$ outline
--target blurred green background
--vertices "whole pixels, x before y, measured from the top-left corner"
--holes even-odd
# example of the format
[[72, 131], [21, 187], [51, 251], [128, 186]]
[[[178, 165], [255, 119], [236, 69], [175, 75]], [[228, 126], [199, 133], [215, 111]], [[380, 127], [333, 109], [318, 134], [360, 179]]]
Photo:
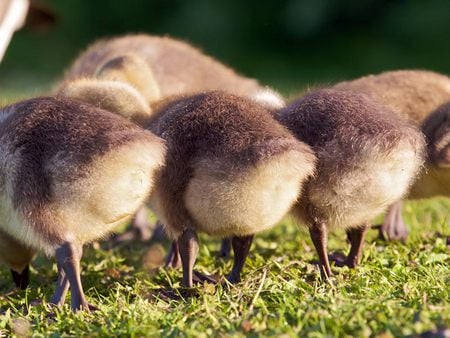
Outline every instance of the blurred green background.
[[428, 69], [450, 74], [450, 0], [262, 0], [254, 1], [232, 0], [221, 1], [209, 0], [69, 0], [40, 0], [39, 4], [50, 7], [55, 12], [55, 21], [52, 26], [35, 29], [26, 28], [16, 33], [0, 68], [0, 89], [2, 93], [36, 93], [46, 89], [61, 76], [64, 70], [82, 49], [97, 38], [131, 32], [145, 32], [155, 34], [166, 34], [189, 41], [245, 75], [257, 78], [264, 84], [269, 84], [287, 94], [292, 94], [307, 86], [333, 82], [391, 69], [417, 68]]

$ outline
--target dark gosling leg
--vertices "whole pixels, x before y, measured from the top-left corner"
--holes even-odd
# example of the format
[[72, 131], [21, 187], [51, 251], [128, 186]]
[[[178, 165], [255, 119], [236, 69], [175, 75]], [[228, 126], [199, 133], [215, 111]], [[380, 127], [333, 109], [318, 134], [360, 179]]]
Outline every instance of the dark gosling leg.
[[346, 265], [351, 268], [353, 268], [359, 265], [361, 258], [364, 239], [367, 232], [371, 225], [365, 225], [360, 227], [347, 230], [347, 235], [351, 245], [349, 253], [344, 263]]
[[254, 236], [251, 235], [247, 236], [239, 237], [235, 236], [231, 239], [234, 255], [234, 261], [231, 273], [228, 275], [227, 279], [230, 283], [234, 284], [240, 282], [241, 280], [240, 276], [251, 246]]
[[181, 285], [184, 287], [191, 288], [193, 287], [193, 268], [199, 249], [198, 239], [195, 229], [187, 228], [181, 235], [178, 239], [179, 252], [181, 259], [183, 271], [183, 277]]
[[221, 241], [221, 245], [219, 253], [219, 257], [227, 258], [230, 257], [231, 248], [232, 244], [232, 239], [230, 238], [225, 238]]
[[145, 207], [141, 207], [134, 215], [130, 225], [126, 231], [120, 235], [119, 235], [114, 238], [114, 242], [117, 244], [125, 242], [134, 241], [147, 241], [151, 239], [152, 233], [151, 226], [147, 218], [147, 210]]
[[318, 254], [320, 263], [321, 274], [324, 279], [328, 279], [332, 274], [328, 258], [327, 251], [327, 238], [328, 232], [325, 223], [321, 222], [316, 222], [309, 228], [310, 236]]
[[150, 224], [147, 217], [148, 215], [147, 209], [144, 207], [142, 207], [138, 209], [138, 210], [135, 214], [132, 221], [132, 226], [136, 231], [136, 236], [138, 240], [143, 241], [148, 241], [152, 237], [152, 233]]
[[380, 228], [379, 238], [385, 240], [391, 240], [406, 241], [408, 237], [409, 232], [403, 220], [402, 215], [402, 201], [399, 201], [390, 206], [385, 216], [384, 221]]
[[15, 271], [11, 269], [11, 273], [13, 278], [13, 280], [16, 286], [22, 290], [26, 289], [28, 287], [30, 279], [29, 274], [29, 265], [27, 265], [25, 269], [21, 272], [20, 273]]
[[58, 263], [62, 268], [70, 284], [71, 292], [71, 307], [73, 311], [83, 310], [88, 311], [93, 308], [87, 301], [85, 297], [81, 281], [80, 272], [80, 262], [82, 254], [82, 247], [69, 242], [66, 242], [56, 250], [56, 258]]
[[173, 268], [175, 269], [181, 267], [181, 260], [179, 250], [179, 246], [177, 241], [172, 241], [171, 246], [166, 258], [165, 265], [166, 268]]
[[57, 264], [58, 270], [58, 277], [56, 285], [56, 289], [54, 293], [51, 298], [50, 302], [55, 305], [59, 307], [63, 306], [64, 305], [66, 296], [69, 289], [69, 281], [61, 265], [59, 263]]

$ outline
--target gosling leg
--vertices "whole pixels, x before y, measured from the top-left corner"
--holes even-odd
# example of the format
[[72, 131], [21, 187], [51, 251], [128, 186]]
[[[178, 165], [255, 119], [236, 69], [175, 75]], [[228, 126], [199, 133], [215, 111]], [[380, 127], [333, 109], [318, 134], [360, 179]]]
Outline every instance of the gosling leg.
[[248, 236], [238, 237], [236, 236], [232, 237], [231, 241], [233, 249], [234, 255], [234, 260], [232, 270], [228, 276], [227, 279], [230, 283], [234, 284], [240, 282], [241, 278], [240, 276], [247, 257], [254, 237], [252, 234]]
[[230, 257], [231, 248], [232, 244], [232, 238], [223, 238], [221, 242], [221, 246], [219, 252], [219, 257], [227, 258]]
[[13, 269], [10, 270], [13, 278], [13, 280], [16, 286], [22, 290], [26, 289], [28, 287], [30, 279], [29, 274], [29, 265], [27, 265], [23, 271], [19, 273], [19, 272], [12, 270]]
[[142, 241], [142, 242], [150, 240], [152, 236], [151, 226], [147, 218], [147, 210], [145, 207], [141, 207], [134, 215], [130, 225], [125, 232], [119, 235], [114, 237], [114, 243], [118, 244], [131, 241]]
[[407, 240], [409, 232], [403, 220], [402, 215], [402, 201], [398, 201], [390, 206], [385, 216], [383, 224], [382, 223], [380, 227], [379, 238], [385, 240], [397, 240], [403, 242]]
[[56, 285], [57, 286], [55, 291], [51, 298], [50, 303], [54, 304], [60, 308], [63, 304], [64, 306], [66, 296], [69, 289], [69, 281], [61, 265], [59, 263], [57, 264], [58, 270], [58, 277]]
[[315, 222], [309, 227], [310, 236], [318, 254], [320, 263], [321, 274], [324, 279], [328, 279], [332, 274], [328, 257], [327, 252], [327, 237], [328, 233], [326, 225], [324, 222]]
[[176, 241], [172, 241], [171, 246], [168, 253], [166, 258], [165, 265], [163, 265], [167, 268], [173, 268], [175, 269], [181, 267], [181, 261], [178, 242], [175, 240]]
[[347, 230], [347, 235], [351, 245], [349, 254], [344, 262], [344, 264], [351, 268], [353, 268], [359, 265], [361, 258], [364, 239], [367, 232], [371, 225], [363, 225], [363, 226]]
[[70, 284], [71, 292], [71, 307], [73, 311], [83, 310], [88, 311], [95, 309], [95, 306], [90, 305], [87, 301], [85, 297], [81, 281], [80, 272], [80, 262], [82, 255], [82, 246], [76, 245], [70, 242], [66, 242], [56, 249], [56, 258], [58, 263], [62, 268]]
[[195, 230], [191, 228], [187, 228], [181, 235], [178, 239], [179, 252], [181, 259], [183, 271], [183, 276], [181, 285], [184, 287], [191, 288], [193, 287], [193, 268], [199, 249], [198, 239], [197, 234]]

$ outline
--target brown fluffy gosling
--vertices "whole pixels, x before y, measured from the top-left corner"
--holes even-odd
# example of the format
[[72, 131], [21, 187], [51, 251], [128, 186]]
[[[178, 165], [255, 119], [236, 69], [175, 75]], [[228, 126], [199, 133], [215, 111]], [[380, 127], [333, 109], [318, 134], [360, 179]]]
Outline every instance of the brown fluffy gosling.
[[363, 94], [328, 89], [313, 92], [293, 102], [277, 114], [278, 121], [292, 131], [299, 139], [312, 147], [318, 159], [316, 175], [307, 182], [302, 197], [293, 209], [293, 213], [300, 221], [308, 226], [312, 240], [318, 253], [323, 275], [331, 276], [331, 271], [327, 253], [327, 235], [330, 230], [337, 228], [345, 228], [352, 246], [344, 263], [352, 268], [359, 263], [364, 236], [368, 224], [389, 205], [403, 196], [418, 173], [423, 161], [424, 141], [421, 133], [389, 110]]
[[[428, 71], [412, 70], [403, 70], [401, 71], [393, 71], [367, 76], [354, 80], [340, 83], [334, 87], [338, 89], [347, 89], [361, 91], [389, 107], [396, 113], [411, 120], [421, 128], [426, 137], [427, 145], [427, 153], [426, 168], [412, 186], [407, 198], [414, 199], [427, 198], [437, 196], [443, 196], [450, 197], [450, 156], [450, 130], [449, 105], [443, 105], [450, 101], [450, 78], [444, 75]], [[402, 202], [399, 201], [390, 206], [380, 230], [380, 236], [392, 240], [406, 240], [408, 236], [408, 230], [402, 219]]]
[[254, 235], [275, 225], [289, 210], [301, 193], [303, 182], [313, 174], [315, 158], [309, 147], [299, 141], [288, 131], [274, 120], [264, 107], [247, 99], [222, 92], [210, 92], [179, 99], [168, 103], [161, 108], [147, 127], [167, 142], [166, 162], [156, 182], [150, 205], [162, 221], [171, 237], [177, 241], [183, 268], [182, 286], [193, 287], [193, 267], [198, 250], [197, 231], [220, 237], [232, 237], [232, 245], [235, 254], [233, 268], [227, 279], [233, 283], [238, 281]]
[[238, 75], [235, 71], [187, 43], [176, 39], [142, 34], [121, 36], [113, 38], [100, 40], [88, 47], [77, 59], [66, 73], [63, 82], [70, 82], [85, 78], [92, 80], [96, 78], [130, 84], [140, 92], [150, 105], [153, 103], [171, 96], [193, 94], [209, 90], [221, 90], [248, 97], [273, 108], [279, 108], [285, 105], [282, 97], [272, 89], [262, 86], [255, 80]]
[[[0, 246], [1, 259], [12, 268], [20, 270], [31, 258], [34, 251], [42, 251], [48, 255], [55, 256], [58, 264], [58, 279], [56, 291], [50, 300], [53, 304], [62, 305], [70, 284], [71, 292], [71, 307], [75, 310], [81, 309], [88, 310], [92, 307], [85, 298], [80, 277], [80, 262], [83, 244], [104, 236], [119, 224], [129, 219], [150, 193], [155, 172], [162, 164], [165, 149], [162, 140], [120, 117], [89, 105], [61, 98], [36, 98], [5, 107], [0, 112], [0, 188], [2, 200], [0, 204], [1, 215], [0, 230], [7, 235], [1, 237]], [[18, 263], [4, 248], [9, 238], [32, 252]]]

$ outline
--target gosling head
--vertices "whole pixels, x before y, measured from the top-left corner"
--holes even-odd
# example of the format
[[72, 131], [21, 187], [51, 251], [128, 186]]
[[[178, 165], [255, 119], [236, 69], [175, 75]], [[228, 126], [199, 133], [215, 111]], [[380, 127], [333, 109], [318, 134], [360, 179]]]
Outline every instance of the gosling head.
[[127, 83], [131, 85], [138, 90], [147, 101], [147, 102], [152, 103], [161, 99], [161, 93], [151, 68], [145, 60], [138, 56], [133, 54], [123, 55], [113, 58], [108, 61], [97, 70], [95, 77], [100, 79], [117, 81]]
[[143, 124], [151, 116], [152, 110], [147, 102], [137, 89], [126, 83], [117, 81], [92, 78], [80, 79], [63, 83], [57, 91], [57, 96], [63, 97], [85, 102], [108, 111], [115, 113], [138, 124]]
[[440, 107], [428, 116], [423, 122], [422, 129], [427, 138], [428, 146], [428, 155], [430, 164], [435, 166], [438, 168], [450, 168], [450, 101]]

